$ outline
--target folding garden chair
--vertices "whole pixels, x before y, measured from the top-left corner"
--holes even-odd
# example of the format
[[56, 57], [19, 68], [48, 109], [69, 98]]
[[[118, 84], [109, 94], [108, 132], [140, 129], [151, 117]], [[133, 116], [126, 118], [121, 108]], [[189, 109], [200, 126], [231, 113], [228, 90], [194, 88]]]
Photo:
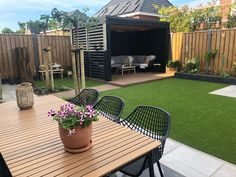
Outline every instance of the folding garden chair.
[[120, 97], [114, 96], [105, 96], [95, 104], [94, 108], [98, 110], [99, 114], [100, 114], [109, 119], [113, 121], [118, 122], [122, 113], [124, 106], [124, 101]]
[[0, 177], [12, 177], [12, 175], [9, 169], [8, 168], [7, 164], [5, 162], [3, 157], [1, 153], [0, 154]]
[[94, 105], [97, 101], [99, 96], [99, 92], [97, 90], [93, 89], [83, 89], [78, 95], [71, 99], [66, 100], [76, 105], [81, 106], [91, 105], [94, 106]]
[[[141, 133], [152, 138], [157, 140], [161, 142], [161, 144], [159, 147], [152, 151], [152, 162], [157, 164], [161, 177], [163, 177], [163, 174], [159, 161], [161, 159], [164, 149], [166, 139], [169, 133], [170, 127], [170, 114], [164, 110], [157, 107], [145, 106], [138, 106], [127, 118], [123, 119], [120, 123], [124, 126], [128, 127], [133, 130]], [[148, 156], [145, 156], [131, 163], [125, 167], [120, 170], [121, 172], [130, 176], [140, 176], [144, 170], [148, 168]]]

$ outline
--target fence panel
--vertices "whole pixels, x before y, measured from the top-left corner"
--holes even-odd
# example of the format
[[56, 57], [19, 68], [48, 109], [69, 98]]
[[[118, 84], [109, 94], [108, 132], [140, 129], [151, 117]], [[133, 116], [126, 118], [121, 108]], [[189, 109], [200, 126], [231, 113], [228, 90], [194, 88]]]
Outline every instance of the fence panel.
[[[233, 63], [236, 62], [236, 29], [230, 29], [226, 30], [215, 30], [210, 33], [207, 31], [196, 32], [182, 33], [172, 33], [172, 59], [181, 61], [182, 64], [185, 64], [185, 61], [194, 57], [198, 58], [200, 61], [200, 70], [204, 72], [205, 66], [205, 55], [209, 50], [213, 50], [218, 49], [219, 53], [215, 60], [212, 60], [209, 67], [212, 72], [216, 73], [220, 73], [223, 71], [229, 73], [232, 71]], [[210, 46], [208, 46], [208, 42], [210, 42]]]
[[[57, 36], [29, 35], [7, 34], [0, 34], [0, 76], [2, 79], [13, 78], [17, 78], [19, 74], [20, 66], [17, 65], [18, 62], [15, 53], [15, 49], [19, 47], [24, 47], [28, 48], [29, 55], [30, 61], [30, 67], [32, 72], [35, 77], [36, 73], [36, 66], [35, 60], [39, 60], [38, 65], [44, 64], [43, 57], [43, 48], [51, 47], [52, 51], [52, 59], [54, 63], [61, 64], [63, 69], [67, 70], [71, 65], [70, 41], [70, 36]], [[35, 53], [36, 50], [39, 53]], [[37, 50], [34, 49], [37, 48]]]

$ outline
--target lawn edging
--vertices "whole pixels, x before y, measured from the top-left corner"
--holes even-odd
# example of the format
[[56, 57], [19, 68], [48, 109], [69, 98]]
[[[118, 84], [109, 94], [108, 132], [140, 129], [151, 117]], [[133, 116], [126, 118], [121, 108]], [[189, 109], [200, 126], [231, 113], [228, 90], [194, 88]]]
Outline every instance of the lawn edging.
[[222, 83], [227, 84], [236, 85], [236, 78], [232, 77], [225, 77], [209, 75], [201, 74], [193, 74], [178, 72], [176, 72], [174, 76], [176, 78], [188, 79], [192, 80], [205, 81], [209, 82]]

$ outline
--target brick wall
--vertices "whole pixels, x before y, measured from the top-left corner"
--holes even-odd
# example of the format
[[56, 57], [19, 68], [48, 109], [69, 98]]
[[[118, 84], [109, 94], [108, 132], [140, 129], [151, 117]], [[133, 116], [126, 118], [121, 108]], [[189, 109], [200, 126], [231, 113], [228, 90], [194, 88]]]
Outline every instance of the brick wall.
[[233, 1], [234, 0], [220, 0], [220, 4], [222, 9], [222, 21], [227, 21], [228, 19], [228, 15], [230, 11], [230, 6]]

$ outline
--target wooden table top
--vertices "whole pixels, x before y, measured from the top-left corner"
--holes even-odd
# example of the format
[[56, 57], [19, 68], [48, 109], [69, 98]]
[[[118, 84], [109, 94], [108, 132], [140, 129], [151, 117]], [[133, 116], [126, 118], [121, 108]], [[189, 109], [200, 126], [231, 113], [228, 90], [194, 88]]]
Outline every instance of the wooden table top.
[[35, 104], [33, 109], [23, 111], [19, 111], [16, 102], [12, 102], [0, 104], [0, 108], [1, 112], [0, 117], [0, 150], [13, 176], [77, 176], [75, 177], [81, 176], [92, 177], [101, 176], [118, 169], [129, 162], [159, 146], [160, 142], [154, 140], [115, 123], [102, 117], [101, 117], [99, 121], [93, 124], [93, 134], [92, 138], [93, 142], [93, 147], [88, 151], [78, 154], [71, 154], [65, 151], [59, 137], [57, 122], [53, 121], [47, 117], [47, 111], [52, 108], [57, 110], [65, 101], [53, 96], [42, 96], [44, 97], [35, 98]]

